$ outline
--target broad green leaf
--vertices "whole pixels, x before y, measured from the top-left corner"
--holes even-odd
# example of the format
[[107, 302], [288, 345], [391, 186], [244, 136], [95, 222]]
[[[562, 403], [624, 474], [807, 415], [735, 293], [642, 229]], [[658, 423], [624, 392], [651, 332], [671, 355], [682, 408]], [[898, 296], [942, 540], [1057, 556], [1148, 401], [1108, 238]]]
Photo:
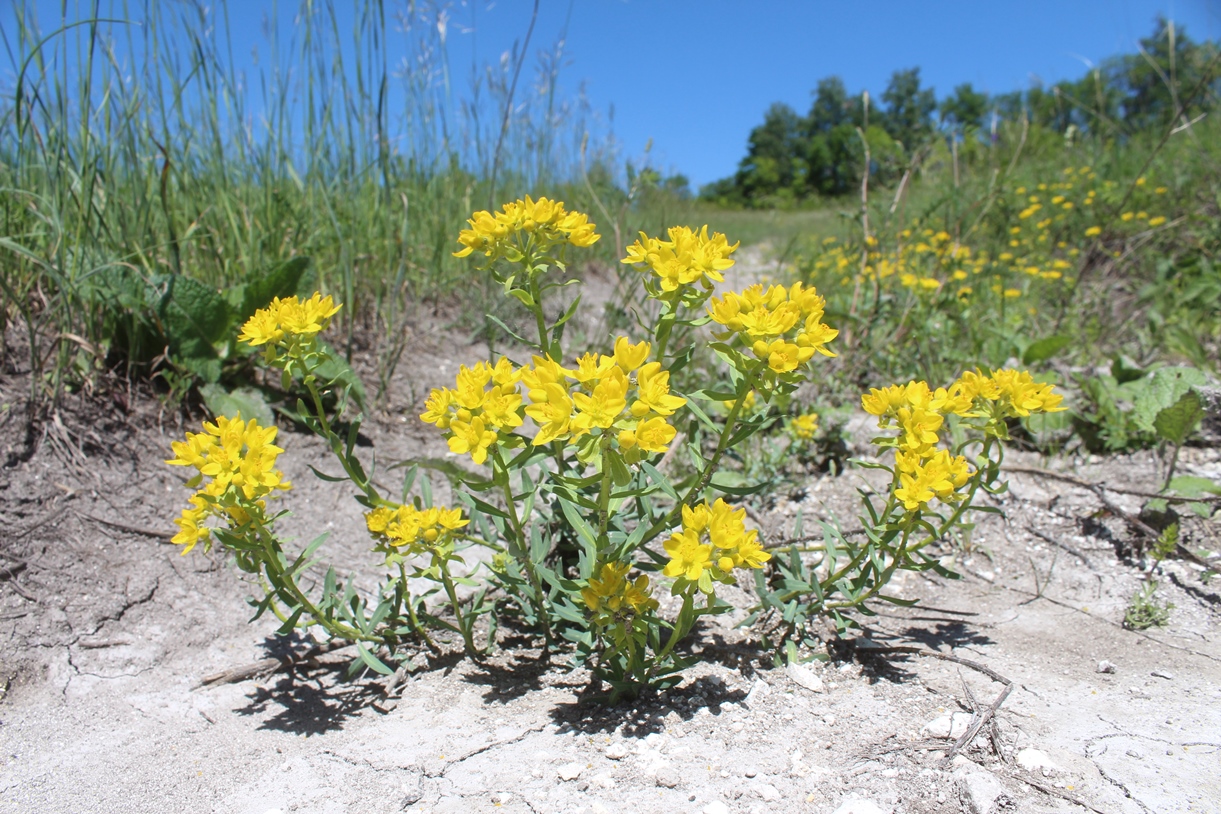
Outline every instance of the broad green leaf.
[[1201, 497], [1209, 494], [1221, 495], [1221, 484], [1202, 477], [1182, 475], [1172, 479], [1169, 484], [1169, 488], [1179, 495], [1190, 498]]
[[1033, 342], [1028, 346], [1022, 356], [1023, 364], [1028, 365], [1047, 360], [1055, 356], [1072, 342], [1072, 338], [1066, 335], [1055, 335]]
[[1181, 445], [1200, 423], [1205, 413], [1199, 397], [1193, 390], [1187, 390], [1175, 404], [1160, 411], [1154, 420], [1154, 429], [1161, 438], [1176, 445]]
[[309, 257], [295, 257], [253, 275], [241, 286], [241, 299], [239, 319], [243, 321], [253, 315], [255, 311], [266, 306], [275, 297], [287, 297], [297, 294], [302, 278], [310, 263]]
[[231, 391], [216, 383], [207, 383], [199, 389], [205, 404], [214, 417], [224, 416], [229, 418], [240, 417], [246, 420], [253, 418], [261, 425], [265, 427], [273, 426], [275, 422], [273, 412], [260, 391], [251, 387], [241, 387]]
[[1162, 411], [1177, 404], [1184, 395], [1195, 386], [1206, 384], [1206, 375], [1199, 370], [1188, 367], [1167, 367], [1156, 370], [1145, 379], [1134, 397], [1132, 414], [1134, 422], [1139, 428], [1147, 432], [1156, 432], [1155, 421]]

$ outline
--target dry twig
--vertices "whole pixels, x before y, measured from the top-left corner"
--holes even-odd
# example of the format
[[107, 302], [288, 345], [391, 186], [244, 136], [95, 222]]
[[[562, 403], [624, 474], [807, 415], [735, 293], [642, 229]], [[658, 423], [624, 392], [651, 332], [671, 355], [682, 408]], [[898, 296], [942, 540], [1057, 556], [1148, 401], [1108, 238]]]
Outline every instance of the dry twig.
[[319, 656], [351, 646], [352, 642], [336, 640], [314, 646], [299, 656], [271, 657], [207, 676], [201, 679], [195, 689], [244, 681], [253, 678], [270, 675], [278, 672], [292, 670], [299, 666], [313, 661]]
[[[990, 668], [977, 662], [921, 647], [900, 645], [863, 648], [858, 652], [882, 655], [889, 653], [904, 653], [935, 658], [966, 666], [983, 674], [995, 681], [1004, 685], [1004, 689], [990, 705], [980, 710], [969, 690], [967, 692], [968, 700], [972, 702], [973, 712], [972, 723], [968, 729], [953, 745], [942, 762], [942, 766], [948, 766], [958, 752], [967, 747], [979, 733], [985, 725], [994, 720], [996, 713], [1012, 691], [1013, 682]], [[994, 749], [999, 745], [999, 735], [994, 733], [993, 740]], [[998, 750], [998, 756], [1003, 758], [1003, 754]]]

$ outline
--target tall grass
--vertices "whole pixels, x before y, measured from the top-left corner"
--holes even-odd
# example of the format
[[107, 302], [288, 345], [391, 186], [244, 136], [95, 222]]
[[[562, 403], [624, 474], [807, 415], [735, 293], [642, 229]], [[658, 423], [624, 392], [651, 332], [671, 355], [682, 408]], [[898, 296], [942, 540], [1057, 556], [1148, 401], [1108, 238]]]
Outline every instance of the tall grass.
[[23, 324], [36, 394], [53, 394], [92, 369], [120, 361], [154, 366], [163, 348], [135, 347], [130, 321], [150, 320], [107, 283], [118, 271], [149, 282], [181, 273], [223, 289], [289, 257], [310, 256], [316, 285], [344, 300], [348, 355], [360, 319], [376, 329], [382, 384], [396, 362], [421, 302], [470, 289], [464, 268], [450, 256], [457, 229], [473, 209], [487, 207], [490, 196], [579, 192], [581, 157], [607, 167], [614, 163], [614, 143], [589, 133], [597, 125], [586, 103], [561, 96], [564, 39], [543, 49], [523, 41], [495, 65], [470, 65], [472, 93], [459, 92], [447, 51], [453, 10], [448, 3], [416, 2], [396, 11], [381, 0], [358, 0], [351, 9], [333, 0], [301, 3], [265, 19], [253, 76], [234, 60], [233, 20], [229, 3], [96, 1], [68, 8], [61, 20], [36, 19], [33, 3], [18, 3], [12, 29], [0, 31], [10, 64], [0, 108], [0, 266], [3, 270], [4, 320]]

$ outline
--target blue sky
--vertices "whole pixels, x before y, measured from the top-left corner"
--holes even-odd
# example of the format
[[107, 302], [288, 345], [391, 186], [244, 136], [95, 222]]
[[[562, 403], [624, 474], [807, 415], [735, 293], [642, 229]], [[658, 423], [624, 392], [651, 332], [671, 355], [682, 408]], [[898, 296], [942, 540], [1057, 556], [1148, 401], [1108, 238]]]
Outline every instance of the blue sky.
[[[552, 48], [566, 27], [566, 66], [560, 77], [561, 92], [574, 96], [582, 86], [592, 106], [605, 121], [613, 108], [613, 128], [626, 156], [640, 156], [651, 138], [653, 164], [689, 176], [694, 187], [732, 173], [744, 153], [747, 136], [771, 103], [782, 100], [804, 114], [817, 80], [834, 73], [842, 76], [850, 92], [881, 94], [893, 70], [919, 65], [924, 81], [942, 96], [964, 81], [994, 94], [1082, 75], [1088, 64], [1117, 53], [1134, 51], [1136, 40], [1149, 34], [1158, 13], [1171, 17], [1195, 39], [1221, 39], [1221, 0], [926, 0], [919, 2], [884, 0], [543, 0], [529, 51]], [[453, 0], [448, 34], [450, 62], [460, 95], [473, 63], [493, 61], [526, 36], [532, 0]], [[276, 4], [270, 0], [234, 0], [228, 6], [239, 62], [259, 44], [261, 22]], [[44, 32], [55, 26], [60, 10], [59, 0], [34, 1]], [[0, 12], [0, 24], [11, 25], [11, 4]], [[279, 13], [291, 12], [297, 4], [279, 0]], [[79, 3], [69, 0], [69, 17]]]

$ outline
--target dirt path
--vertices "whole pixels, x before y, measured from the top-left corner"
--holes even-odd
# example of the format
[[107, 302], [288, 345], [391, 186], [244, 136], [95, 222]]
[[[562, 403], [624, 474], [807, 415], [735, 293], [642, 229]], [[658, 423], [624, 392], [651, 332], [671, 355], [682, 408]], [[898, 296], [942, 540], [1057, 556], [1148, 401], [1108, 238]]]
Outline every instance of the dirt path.
[[[276, 639], [266, 619], [248, 625], [250, 588], [220, 555], [183, 557], [151, 532], [164, 531], [186, 495], [175, 471], [159, 463], [180, 428], [107, 423], [93, 416], [104, 443], [74, 454], [69, 444], [45, 442], [32, 460], [0, 473], [0, 656], [7, 685], [0, 707], [0, 812], [462, 812], [488, 810], [543, 812], [906, 812], [1083, 811], [1073, 800], [1109, 814], [1220, 810], [1221, 790], [1221, 646], [1217, 638], [1218, 591], [1183, 562], [1164, 565], [1161, 593], [1174, 603], [1169, 627], [1136, 634], [1118, 625], [1142, 572], [1119, 561], [1114, 546], [1128, 534], [1114, 519], [1086, 520], [1100, 508], [1091, 492], [1029, 475], [1014, 475], [1001, 518], [979, 523], [969, 551], [946, 549], [965, 577], [957, 582], [908, 574], [895, 585], [900, 596], [924, 600], [912, 609], [880, 607], [851, 659], [772, 670], [748, 635], [728, 627], [705, 627], [694, 647], [705, 659], [680, 687], [651, 702], [606, 709], [577, 703], [587, 677], [508, 646], [488, 665], [421, 657], [398, 702], [386, 702], [372, 678], [343, 679], [343, 652], [299, 673], [208, 688], [196, 686], [206, 675], [309, 645]], [[356, 504], [308, 474], [327, 459], [316, 440], [286, 432], [283, 462], [294, 482], [292, 525], [301, 537], [323, 526], [333, 531], [330, 557], [339, 569], [374, 574]], [[854, 510], [857, 475], [813, 479], [761, 515], [765, 534], [787, 534], [799, 508], [806, 518]], [[968, 666], [934, 658], [871, 654], [869, 647], [920, 646], [984, 665], [1014, 684], [996, 716], [995, 742], [988, 728], [952, 761], [947, 752], [976, 709], [992, 704], [1004, 687]], [[366, 430], [380, 462], [445, 448], [411, 417], [417, 407], [404, 402]], [[451, 377], [455, 356], [480, 355], [440, 341], [411, 349], [413, 393]], [[1079, 463], [1075, 471], [1087, 479], [1139, 487], [1156, 482], [1148, 455]], [[1188, 449], [1182, 470], [1221, 478], [1221, 453]], [[67, 438], [85, 438], [66, 420]], [[0, 383], [9, 398], [21, 383]], [[1201, 535], [1191, 545], [1217, 546]]]

